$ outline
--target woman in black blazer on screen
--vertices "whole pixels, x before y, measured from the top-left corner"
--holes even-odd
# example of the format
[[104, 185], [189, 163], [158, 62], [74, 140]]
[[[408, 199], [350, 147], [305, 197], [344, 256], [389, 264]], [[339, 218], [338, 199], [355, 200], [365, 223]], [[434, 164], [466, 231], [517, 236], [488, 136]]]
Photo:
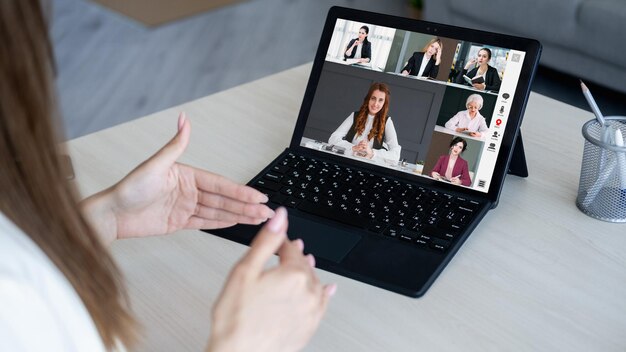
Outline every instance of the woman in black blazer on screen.
[[414, 52], [412, 56], [409, 59], [406, 66], [402, 69], [401, 74], [407, 76], [407, 75], [436, 78], [441, 60], [441, 55], [443, 48], [443, 44], [439, 38], [434, 38], [425, 45], [421, 52]]
[[344, 60], [356, 58], [361, 63], [366, 63], [370, 62], [371, 58], [371, 44], [367, 38], [370, 29], [366, 26], [362, 26], [359, 31], [358, 37], [351, 40], [347, 46], [344, 55]]
[[[476, 83], [470, 84], [476, 89], [481, 90], [498, 91], [501, 85], [501, 81], [498, 70], [488, 64], [492, 55], [491, 50], [487, 48], [483, 48], [479, 50], [477, 58], [470, 59], [463, 69], [462, 74], [457, 75], [457, 83], [468, 85], [470, 85], [464, 78], [463, 74], [473, 80], [478, 77], [482, 76], [485, 82], [481, 83]], [[469, 69], [477, 64], [477, 66], [470, 70]]]

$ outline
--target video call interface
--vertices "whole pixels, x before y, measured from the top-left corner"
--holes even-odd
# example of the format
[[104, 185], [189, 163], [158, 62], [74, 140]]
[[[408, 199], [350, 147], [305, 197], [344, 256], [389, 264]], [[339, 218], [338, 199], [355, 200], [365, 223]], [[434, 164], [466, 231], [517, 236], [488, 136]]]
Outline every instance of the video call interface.
[[372, 164], [484, 192], [488, 192], [523, 62], [525, 53], [515, 50], [347, 20], [338, 19], [335, 25], [314, 99], [301, 142], [303, 146]]

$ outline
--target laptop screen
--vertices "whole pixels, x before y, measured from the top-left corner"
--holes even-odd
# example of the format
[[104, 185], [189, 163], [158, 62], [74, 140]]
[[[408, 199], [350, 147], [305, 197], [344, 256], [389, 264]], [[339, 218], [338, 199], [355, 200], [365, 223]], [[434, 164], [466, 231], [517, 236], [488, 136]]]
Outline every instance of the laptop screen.
[[488, 193], [526, 52], [472, 42], [342, 19], [338, 19], [335, 24], [300, 145], [366, 163], [381, 166], [419, 177], [425, 177]]

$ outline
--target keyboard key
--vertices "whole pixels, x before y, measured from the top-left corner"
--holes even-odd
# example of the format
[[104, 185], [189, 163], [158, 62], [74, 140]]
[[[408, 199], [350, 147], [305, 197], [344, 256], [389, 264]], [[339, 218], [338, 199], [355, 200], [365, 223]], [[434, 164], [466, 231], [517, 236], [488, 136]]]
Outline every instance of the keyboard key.
[[280, 205], [284, 204], [284, 203], [288, 198], [289, 197], [285, 195], [280, 193], [275, 193], [270, 197], [270, 201]]
[[301, 200], [294, 197], [289, 197], [284, 204], [285, 206], [294, 208], [298, 206], [300, 204]]
[[453, 240], [458, 234], [458, 232], [454, 232], [448, 229], [444, 229], [436, 227], [430, 226], [426, 226], [422, 228], [422, 232], [426, 234], [447, 240]]
[[371, 226], [367, 229], [373, 232], [380, 233], [381, 233], [386, 229], [387, 225], [383, 223], [377, 222], [373, 222]]
[[417, 240], [420, 236], [421, 235], [417, 232], [408, 230], [409, 229], [402, 229], [399, 234], [399, 238], [406, 241], [413, 242]]
[[291, 169], [287, 166], [282, 165], [278, 164], [280, 165], [275, 165], [270, 169], [273, 171], [280, 174], [284, 174], [290, 170]]
[[263, 179], [260, 179], [255, 183], [253, 187], [257, 188], [264, 189], [275, 192], [281, 189], [282, 185], [278, 183], [271, 181]]
[[447, 250], [448, 249], [450, 245], [450, 241], [446, 241], [438, 238], [434, 238], [431, 243], [430, 246], [430, 248], [443, 252]]
[[388, 227], [383, 233], [384, 235], [392, 237], [397, 237], [400, 230], [394, 227]]
[[330, 219], [350, 225], [361, 228], [368, 228], [369, 222], [359, 217], [349, 215], [351, 214], [339, 212], [333, 209], [315, 204], [308, 201], [302, 201], [297, 208], [302, 211], [308, 213], [322, 217]]
[[262, 177], [271, 181], [278, 182], [283, 178], [283, 175], [275, 173], [269, 172]]

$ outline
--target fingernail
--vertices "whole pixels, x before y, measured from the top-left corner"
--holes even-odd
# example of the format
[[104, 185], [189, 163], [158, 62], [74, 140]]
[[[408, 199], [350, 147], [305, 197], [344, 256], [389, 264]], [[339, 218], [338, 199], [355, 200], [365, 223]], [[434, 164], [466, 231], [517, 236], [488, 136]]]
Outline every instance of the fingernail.
[[297, 239], [295, 240], [294, 241], [295, 245], [299, 248], [300, 251], [303, 251], [304, 247], [304, 243], [302, 239]]
[[335, 284], [331, 284], [326, 287], [326, 293], [328, 297], [330, 297], [334, 296], [337, 290], [337, 285]]
[[185, 112], [181, 112], [179, 116], [178, 123], [178, 130], [181, 130], [183, 126], [186, 119], [186, 115]]
[[307, 255], [309, 263], [312, 268], [314, 268], [316, 263], [315, 257], [311, 254], [309, 254]]
[[269, 222], [267, 224], [269, 230], [273, 232], [277, 233], [280, 231], [283, 224], [286, 219], [286, 214], [287, 216], [286, 210], [282, 207], [281, 207], [276, 210], [275, 215], [275, 216], [271, 218]]

